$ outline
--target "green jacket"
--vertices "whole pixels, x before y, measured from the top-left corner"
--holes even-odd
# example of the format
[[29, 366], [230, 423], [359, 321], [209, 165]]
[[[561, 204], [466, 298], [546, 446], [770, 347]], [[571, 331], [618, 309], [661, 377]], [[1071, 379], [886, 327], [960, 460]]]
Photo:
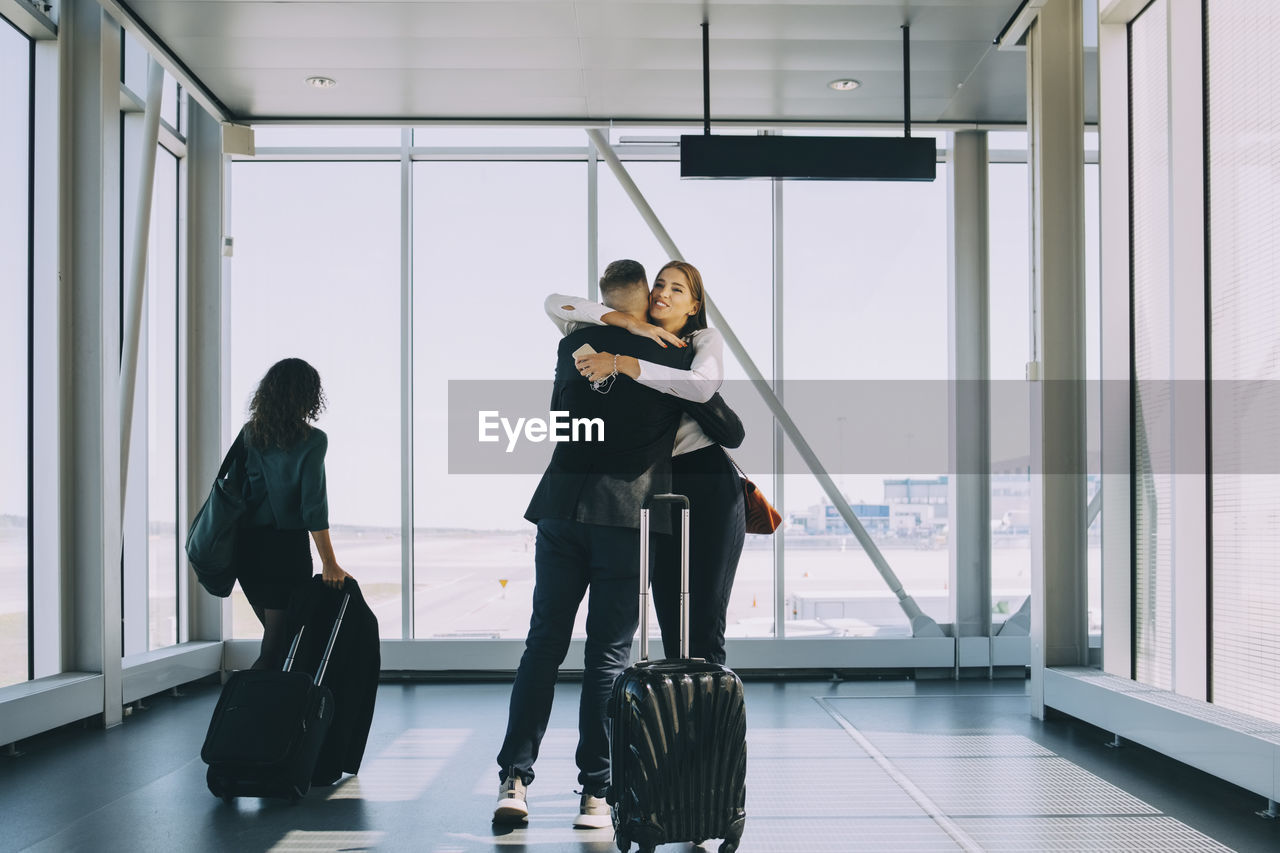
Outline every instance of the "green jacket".
[[322, 430], [312, 427], [305, 438], [288, 449], [259, 448], [254, 445], [250, 428], [245, 427], [246, 467], [251, 501], [261, 500], [247, 524], [256, 527], [272, 526], [278, 529], [304, 529], [310, 531], [328, 530], [329, 526], [326, 482], [324, 460], [327, 447], [327, 436]]

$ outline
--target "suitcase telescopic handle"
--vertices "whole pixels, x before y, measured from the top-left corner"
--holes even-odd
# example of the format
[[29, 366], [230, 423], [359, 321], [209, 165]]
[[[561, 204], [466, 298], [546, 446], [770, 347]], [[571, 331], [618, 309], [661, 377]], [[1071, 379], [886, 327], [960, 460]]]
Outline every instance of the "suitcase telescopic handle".
[[344, 593], [320, 663], [313, 684], [320, 685], [326, 672], [330, 657], [350, 599], [350, 593]]
[[[341, 625], [350, 599], [350, 593], [344, 593], [321, 660], [314, 678], [314, 684], [319, 685], [322, 681]], [[306, 627], [304, 623], [300, 628], [291, 645], [284, 666], [284, 671], [291, 671], [297, 650]]]
[[642, 506], [640, 520], [640, 660], [648, 660], [649, 564], [649, 542], [650, 510], [653, 505], [663, 503], [677, 503], [681, 505], [681, 520], [680, 525], [681, 547], [680, 551], [681, 573], [679, 604], [680, 613], [679, 654], [682, 659], [689, 658], [689, 537], [690, 503], [686, 496], [674, 494], [657, 494], [647, 499]]
[[302, 635], [305, 629], [305, 625], [302, 625], [295, 636], [291, 644], [283, 669], [286, 672], [291, 671], [297, 650], [299, 646]]

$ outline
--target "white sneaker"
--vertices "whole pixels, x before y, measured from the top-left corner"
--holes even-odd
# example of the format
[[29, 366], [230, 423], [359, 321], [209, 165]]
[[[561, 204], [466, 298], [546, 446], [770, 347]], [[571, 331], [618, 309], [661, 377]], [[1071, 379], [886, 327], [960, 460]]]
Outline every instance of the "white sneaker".
[[527, 822], [528, 810], [526, 799], [526, 787], [519, 775], [513, 775], [502, 782], [496, 807], [492, 819], [494, 823], [507, 824], [513, 824]]
[[580, 811], [573, 824], [574, 828], [591, 829], [612, 827], [612, 816], [610, 807], [606, 800], [603, 796], [594, 796], [584, 791], [581, 796]]

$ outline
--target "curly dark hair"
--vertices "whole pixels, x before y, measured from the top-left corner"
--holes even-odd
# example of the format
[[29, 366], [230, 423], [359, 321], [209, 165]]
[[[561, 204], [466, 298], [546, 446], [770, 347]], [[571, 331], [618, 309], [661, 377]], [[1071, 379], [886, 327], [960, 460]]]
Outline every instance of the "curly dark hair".
[[249, 431], [258, 446], [286, 449], [296, 444], [309, 434], [311, 427], [308, 422], [316, 420], [327, 404], [318, 372], [306, 361], [296, 358], [286, 358], [274, 364], [260, 381], [250, 403]]

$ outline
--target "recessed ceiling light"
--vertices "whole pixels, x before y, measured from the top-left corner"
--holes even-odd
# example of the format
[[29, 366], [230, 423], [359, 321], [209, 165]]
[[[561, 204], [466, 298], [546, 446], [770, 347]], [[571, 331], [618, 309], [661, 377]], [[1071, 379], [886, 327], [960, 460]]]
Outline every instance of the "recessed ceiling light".
[[321, 76], [312, 76], [307, 78], [305, 82], [311, 86], [320, 89], [329, 89], [337, 86], [337, 81], [332, 78]]
[[828, 83], [828, 87], [837, 91], [850, 91], [856, 89], [860, 86], [860, 81], [852, 79], [845, 78], [834, 80]]

